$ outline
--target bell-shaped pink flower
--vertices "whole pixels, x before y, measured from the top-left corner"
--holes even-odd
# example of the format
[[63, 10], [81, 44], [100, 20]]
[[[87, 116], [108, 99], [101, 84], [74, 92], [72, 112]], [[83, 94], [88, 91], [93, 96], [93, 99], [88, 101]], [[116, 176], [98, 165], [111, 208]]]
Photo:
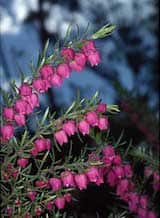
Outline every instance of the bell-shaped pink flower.
[[40, 93], [43, 93], [47, 91], [50, 85], [49, 84], [47, 81], [48, 80], [45, 80], [39, 77], [38, 77], [34, 79], [33, 82], [33, 86], [36, 91]]
[[47, 65], [47, 64], [43, 66], [40, 70], [40, 72], [42, 79], [50, 81], [51, 78], [54, 72], [54, 70], [52, 66], [51, 65]]
[[62, 130], [55, 132], [54, 135], [56, 141], [62, 146], [63, 144], [68, 142], [68, 139], [66, 134], [64, 130]]
[[50, 178], [49, 181], [50, 186], [51, 184], [51, 188], [55, 191], [60, 190], [62, 188], [62, 184], [61, 179], [57, 178]]
[[91, 51], [87, 57], [87, 59], [91, 65], [92, 66], [97, 66], [100, 62], [101, 60], [99, 51], [92, 51], [92, 53]]
[[54, 201], [50, 201], [45, 204], [47, 205], [45, 205], [48, 210], [52, 210], [53, 209]]
[[56, 87], [60, 87], [61, 86], [63, 82], [63, 78], [59, 75], [56, 73], [52, 76], [51, 80], [51, 84]]
[[[113, 164], [118, 165], [120, 165], [122, 162], [121, 156], [119, 155], [115, 155], [114, 159], [113, 160]], [[127, 169], [126, 168], [126, 170], [127, 170]]]
[[70, 193], [66, 193], [64, 196], [66, 202], [69, 203], [71, 202], [72, 198], [71, 194]]
[[128, 194], [128, 200], [129, 210], [132, 212], [137, 212], [138, 207], [139, 203], [139, 197], [137, 193], [131, 192]]
[[71, 68], [73, 70], [77, 72], [79, 72], [83, 70], [83, 66], [78, 64], [75, 60], [74, 60], [70, 62], [69, 65]]
[[114, 187], [117, 183], [117, 177], [113, 170], [112, 171], [111, 169], [107, 175], [106, 182], [112, 187]]
[[76, 131], [76, 126], [74, 121], [67, 121], [63, 124], [62, 128], [68, 136], [74, 135]]
[[38, 180], [35, 182], [35, 186], [41, 189], [47, 187], [48, 187], [48, 181]]
[[69, 78], [70, 74], [70, 69], [68, 65], [69, 64], [64, 64], [66, 63], [57, 65], [56, 70], [57, 73], [60, 77], [65, 78]]
[[148, 204], [148, 200], [147, 196], [140, 196], [139, 201], [140, 206], [145, 209], [146, 207], [147, 209]]
[[14, 129], [12, 125], [6, 125], [2, 126], [0, 130], [2, 131], [0, 131], [1, 133], [2, 138], [5, 142], [5, 140], [8, 140], [12, 138], [14, 133]]
[[25, 121], [25, 116], [22, 114], [15, 114], [14, 118], [18, 126], [22, 126], [25, 125], [26, 119]]
[[61, 55], [66, 62], [71, 62], [69, 61], [73, 60], [75, 53], [73, 49], [71, 48], [63, 48], [61, 51]]
[[28, 96], [32, 94], [32, 90], [31, 86], [27, 83], [23, 83], [19, 88], [19, 94], [22, 96]]
[[35, 93], [33, 93], [29, 96], [23, 96], [23, 98], [22, 99], [26, 101], [31, 107], [33, 110], [35, 107], [39, 107], [39, 98], [37, 94]]
[[107, 109], [107, 105], [103, 103], [99, 103], [101, 104], [98, 104], [96, 108], [97, 112], [104, 113], [105, 113]]
[[115, 157], [115, 153], [114, 148], [110, 145], [106, 145], [103, 149], [103, 154], [104, 156], [109, 158], [112, 159]]
[[14, 119], [14, 111], [13, 107], [5, 107], [3, 110], [3, 114], [4, 118], [8, 121], [13, 121]]
[[16, 112], [20, 114], [25, 114], [23, 115], [27, 114], [30, 114], [32, 112], [32, 108], [29, 103], [28, 104], [25, 100], [21, 99], [17, 99], [19, 100], [16, 100], [15, 104], [15, 108]]
[[96, 49], [95, 42], [92, 40], [88, 40], [84, 42], [82, 49], [86, 56], [89, 56], [87, 55], [91, 52], [89, 51], [96, 51]]
[[131, 167], [131, 165], [128, 164], [124, 165], [123, 169], [124, 167], [124, 173], [127, 178], [132, 178], [133, 174]]
[[117, 178], [122, 179], [120, 178], [124, 177], [125, 174], [123, 166], [115, 166], [114, 169], [114, 173], [116, 174]]
[[54, 201], [54, 203], [58, 209], [64, 209], [65, 205], [65, 199], [62, 195], [62, 197], [57, 197]]
[[39, 138], [34, 141], [34, 146], [37, 151], [38, 152], [42, 152], [46, 150], [50, 150], [50, 148], [51, 144], [50, 139], [43, 138]]
[[61, 179], [63, 183], [64, 186], [67, 187], [75, 187], [74, 174], [70, 171], [65, 171], [61, 173]]
[[88, 188], [87, 187], [88, 181], [87, 176], [83, 173], [79, 174], [76, 174], [74, 177], [77, 187], [81, 190]]
[[99, 177], [99, 172], [97, 167], [93, 166], [94, 167], [89, 167], [91, 168], [87, 169], [86, 174], [88, 178], [89, 182], [91, 182], [96, 183]]
[[28, 159], [24, 158], [21, 158], [17, 160], [17, 163], [20, 167], [25, 168], [26, 167], [28, 163]]
[[108, 119], [105, 117], [100, 117], [98, 121], [98, 126], [100, 130], [107, 130], [108, 128], [109, 122], [108, 124]]
[[121, 196], [123, 199], [124, 194], [127, 192], [128, 192], [129, 188], [129, 181], [127, 179], [124, 179], [120, 180], [117, 186], [117, 190], [116, 191], [117, 195]]
[[94, 111], [89, 111], [91, 112], [87, 112], [86, 116], [85, 114], [85, 119], [89, 124], [89, 125], [93, 126], [97, 126], [98, 124], [98, 116], [96, 112]]
[[85, 57], [84, 53], [80, 52], [77, 52], [75, 55], [74, 60], [76, 63], [84, 68], [86, 61], [86, 55]]
[[35, 207], [35, 212], [36, 216], [40, 216], [42, 213], [43, 212], [41, 207], [37, 207], [36, 209]]
[[36, 195], [37, 195], [35, 191], [30, 191], [27, 193], [27, 197], [32, 201], [34, 201], [36, 197]]
[[84, 135], [89, 134], [90, 128], [89, 124], [87, 124], [89, 123], [84, 120], [81, 120], [78, 124], [78, 128], [80, 132]]

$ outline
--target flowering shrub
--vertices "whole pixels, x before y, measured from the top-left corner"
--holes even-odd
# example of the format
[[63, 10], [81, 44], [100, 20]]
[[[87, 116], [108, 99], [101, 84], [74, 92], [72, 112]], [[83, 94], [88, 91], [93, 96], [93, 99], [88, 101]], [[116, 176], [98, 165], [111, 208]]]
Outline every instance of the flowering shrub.
[[[39, 58], [37, 67], [32, 66], [33, 76], [30, 80], [24, 79], [20, 87], [14, 86], [14, 95], [6, 94], [2, 114], [1, 137], [1, 209], [3, 217], [21, 217], [25, 218], [34, 217], [67, 217], [65, 211], [67, 206], [75, 200], [74, 193], [78, 190], [80, 191], [85, 190], [91, 185], [100, 186], [104, 185], [110, 187], [111, 191], [115, 193], [115, 199], [119, 198], [126, 215], [144, 218], [153, 218], [157, 217], [154, 206], [152, 202], [160, 189], [159, 178], [159, 173], [147, 165], [144, 172], [144, 182], [148, 181], [153, 187], [154, 193], [152, 197], [147, 196], [147, 191], [143, 190], [141, 186], [137, 181], [136, 175], [129, 160], [129, 148], [125, 155], [118, 147], [122, 147], [119, 138], [117, 142], [109, 137], [110, 116], [119, 112], [118, 105], [108, 105], [100, 102], [97, 93], [90, 99], [78, 99], [72, 103], [70, 107], [57, 119], [55, 113], [51, 114], [48, 107], [40, 120], [35, 109], [40, 106], [39, 95], [46, 92], [50, 87], [61, 87], [65, 79], [69, 79], [70, 75], [73, 71], [80, 73], [84, 68], [87, 63], [92, 66], [97, 66], [101, 60], [100, 53], [96, 47], [95, 43], [95, 39], [105, 37], [113, 30], [113, 26], [105, 26], [88, 38], [81, 38], [65, 45], [59, 50], [55, 49], [54, 53], [47, 56], [48, 41], [42, 54]], [[31, 112], [37, 117], [36, 129], [34, 134], [30, 132], [27, 123]], [[91, 144], [84, 140], [88, 137], [93, 140]], [[80, 140], [82, 147], [77, 148]], [[74, 136], [77, 143], [73, 143]], [[74, 152], [75, 147], [79, 153]], [[113, 212], [111, 207], [109, 213]], [[19, 134], [19, 128], [22, 128]]]

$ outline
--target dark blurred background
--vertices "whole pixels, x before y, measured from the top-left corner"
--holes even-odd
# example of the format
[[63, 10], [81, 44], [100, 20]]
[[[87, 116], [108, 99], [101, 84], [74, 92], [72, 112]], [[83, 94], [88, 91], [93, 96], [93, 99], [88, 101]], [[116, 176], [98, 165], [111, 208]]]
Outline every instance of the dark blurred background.
[[33, 60], [36, 63], [38, 51], [42, 49], [47, 39], [51, 38], [51, 47], [55, 44], [57, 39], [63, 39], [66, 31], [69, 24], [78, 24], [82, 32], [90, 23], [90, 29], [96, 31], [106, 23], [110, 23], [116, 25], [116, 29], [112, 35], [104, 39], [97, 40], [96, 44], [101, 53], [102, 58], [102, 62], [98, 67], [90, 68], [88, 65], [81, 74], [73, 73], [68, 81], [67, 79], [61, 88], [54, 88], [41, 98], [42, 108], [44, 108], [49, 104], [53, 109], [58, 109], [69, 106], [74, 99], [78, 88], [82, 97], [91, 97], [98, 89], [102, 102], [119, 104], [122, 112], [112, 120], [111, 125], [112, 134], [117, 138], [124, 128], [124, 137], [128, 142], [131, 138], [135, 146], [143, 145], [151, 147], [159, 151], [158, 136], [159, 105], [158, 90], [159, 77], [158, 74], [158, 22], [158, 1], [152, 0], [50, 0], [0, 0], [1, 21], [0, 25], [1, 33], [0, 60], [0, 68], [1, 84], [3, 89], [9, 90], [9, 80], [14, 79], [18, 85], [20, 82], [20, 68], [26, 75], [30, 76], [29, 61]]

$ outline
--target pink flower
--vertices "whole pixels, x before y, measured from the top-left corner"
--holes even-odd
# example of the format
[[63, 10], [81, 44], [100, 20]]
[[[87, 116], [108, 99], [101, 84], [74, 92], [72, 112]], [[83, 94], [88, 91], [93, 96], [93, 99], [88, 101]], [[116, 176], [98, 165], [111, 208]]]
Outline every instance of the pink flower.
[[69, 78], [70, 74], [70, 69], [68, 65], [69, 64], [64, 64], [66, 63], [57, 65], [56, 71], [59, 76], [63, 78]]
[[35, 148], [37, 152], [42, 152], [46, 150], [50, 150], [51, 143], [50, 140], [51, 139], [39, 138], [35, 140], [34, 143]]
[[117, 190], [116, 191], [117, 195], [120, 195], [123, 199], [124, 194], [128, 191], [129, 187], [129, 181], [127, 179], [123, 179], [121, 180], [120, 180], [117, 186]]
[[154, 212], [150, 211], [149, 211], [147, 215], [147, 218], [157, 218], [157, 217]]
[[129, 206], [129, 210], [132, 212], [137, 212], [139, 201], [139, 197], [136, 193], [132, 192], [131, 191], [128, 195], [129, 201], [128, 202]]
[[80, 174], [76, 174], [74, 178], [77, 186], [80, 190], [86, 189], [87, 188], [88, 180], [86, 175], [82, 173]]
[[17, 163], [20, 167], [25, 168], [26, 167], [28, 163], [28, 159], [24, 158], [21, 158], [17, 160]]
[[138, 217], [141, 218], [146, 218], [147, 216], [147, 210], [142, 208], [138, 208]]
[[38, 180], [35, 182], [35, 186], [39, 188], [43, 188], [48, 187], [48, 182], [40, 180]]
[[100, 117], [102, 118], [99, 118], [98, 125], [99, 129], [103, 130], [107, 130], [108, 128], [109, 122], [108, 124], [108, 119], [104, 117]]
[[34, 201], [36, 197], [36, 195], [37, 195], [35, 191], [30, 191], [27, 193], [27, 197], [32, 201]]
[[96, 183], [99, 177], [99, 173], [98, 168], [93, 166], [94, 167], [89, 167], [91, 168], [87, 169], [86, 174], [88, 178], [89, 182], [91, 182]]
[[42, 79], [50, 81], [51, 78], [54, 72], [54, 70], [52, 66], [50, 65], [44, 65], [40, 70], [40, 72]]
[[5, 125], [1, 127], [1, 131], [2, 139], [4, 140], [8, 140], [12, 138], [14, 133], [14, 129], [12, 125]]
[[64, 209], [65, 205], [65, 198], [63, 197], [57, 197], [54, 201], [55, 204], [58, 209]]
[[32, 94], [32, 90], [31, 86], [27, 83], [23, 83], [19, 88], [19, 94], [22, 96], [27, 96]]
[[47, 205], [45, 205], [48, 210], [52, 210], [54, 203], [54, 201], [50, 201], [45, 204]]
[[61, 51], [61, 55], [64, 59], [66, 62], [71, 62], [69, 61], [73, 60], [75, 54], [73, 49], [71, 48], [63, 48]]
[[28, 104], [25, 100], [21, 99], [17, 99], [19, 100], [16, 100], [15, 105], [15, 109], [17, 113], [22, 114], [30, 114], [32, 112], [32, 108], [31, 108], [30, 104]]
[[35, 212], [36, 216], [40, 216], [42, 213], [42, 209], [39, 207], [38, 206], [35, 210]]
[[141, 207], [145, 209], [146, 207], [147, 209], [148, 204], [148, 200], [146, 196], [140, 196], [139, 202]]
[[145, 167], [145, 169], [144, 173], [147, 178], [148, 178], [153, 174], [153, 170], [149, 167]]
[[56, 87], [60, 87], [61, 86], [63, 82], [63, 78], [57, 74], [55, 74], [52, 76], [51, 83], [52, 85]]
[[61, 179], [63, 183], [64, 186], [67, 187], [75, 187], [74, 176], [72, 172], [68, 171], [65, 171], [61, 173]]
[[14, 118], [17, 124], [17, 125], [21, 126], [25, 125], [25, 116], [22, 114], [15, 114]]
[[159, 191], [160, 189], [160, 174], [159, 176], [158, 172], [154, 172], [153, 177], [153, 188], [155, 191]]
[[55, 191], [60, 190], [62, 188], [62, 184], [61, 179], [57, 178], [50, 178], [49, 181], [50, 186], [51, 184], [51, 188]]
[[89, 134], [90, 128], [89, 124], [84, 120], [81, 120], [78, 124], [78, 128], [80, 132], [84, 135]]
[[120, 155], [115, 155], [114, 160], [113, 158], [113, 163], [116, 165], [120, 165], [122, 163], [122, 159], [121, 159]]
[[124, 166], [124, 173], [127, 178], [132, 178], [133, 174], [131, 167], [131, 165], [127, 164], [125, 165]]
[[116, 174], [117, 178], [122, 179], [120, 178], [124, 177], [124, 170], [122, 166], [118, 166], [114, 167], [114, 173]]
[[38, 149], [35, 147], [33, 147], [31, 151], [31, 153], [33, 156], [37, 156], [38, 154]]
[[74, 121], [68, 121], [64, 123], [62, 127], [62, 128], [66, 133], [68, 136], [74, 135], [76, 131], [76, 126]]
[[110, 157], [108, 158], [113, 159], [115, 157], [115, 153], [114, 148], [110, 145], [108, 145], [104, 147], [103, 150], [103, 155], [106, 157]]
[[110, 170], [108, 174], [107, 173], [107, 178], [106, 182], [112, 187], [114, 187], [117, 183], [117, 177], [113, 170]]
[[69, 63], [70, 67], [74, 70], [78, 72], [81, 72], [79, 71], [83, 70], [84, 67], [86, 62], [86, 57], [83, 53], [79, 52], [75, 54], [74, 60]]
[[35, 93], [33, 93], [29, 96], [23, 96], [23, 98], [22, 99], [26, 101], [31, 107], [33, 110], [34, 108], [35, 107], [39, 107], [39, 98], [37, 94]]
[[4, 118], [8, 121], [13, 121], [14, 117], [14, 109], [11, 107], [5, 107], [3, 110], [3, 114]]
[[89, 41], [85, 41], [83, 46], [82, 49], [86, 56], [87, 54], [87, 57], [90, 52], [91, 51], [96, 51], [95, 42], [92, 40], [87, 40]]
[[50, 84], [46, 81], [48, 80], [45, 80], [39, 77], [38, 77], [34, 79], [33, 82], [33, 86], [36, 91], [40, 93], [43, 93], [47, 91], [50, 86]]
[[106, 112], [107, 106], [107, 105], [103, 103], [99, 103], [101, 104], [98, 104], [96, 110], [98, 111], [96, 112], [105, 113]]
[[92, 126], [97, 126], [98, 124], [98, 117], [96, 112], [94, 111], [90, 111], [92, 112], [87, 112], [86, 117], [85, 115], [85, 120]]
[[99, 51], [90, 51], [89, 56], [88, 54], [87, 59], [91, 65], [92, 66], [97, 66], [99, 64], [101, 60]]
[[64, 196], [66, 202], [69, 203], [71, 202], [72, 198], [71, 194], [70, 193], [66, 193]]
[[67, 143], [68, 141], [67, 135], [66, 134], [64, 130], [62, 130], [55, 132], [54, 135], [56, 141], [57, 141], [62, 147], [63, 143]]

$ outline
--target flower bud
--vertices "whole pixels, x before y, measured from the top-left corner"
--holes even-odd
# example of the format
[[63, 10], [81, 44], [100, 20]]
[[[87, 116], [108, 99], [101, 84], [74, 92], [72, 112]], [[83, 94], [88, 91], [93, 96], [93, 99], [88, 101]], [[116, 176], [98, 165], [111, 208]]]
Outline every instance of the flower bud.
[[36, 197], [36, 195], [37, 195], [35, 191], [30, 191], [27, 193], [27, 197], [32, 201], [34, 201]]
[[22, 159], [18, 159], [17, 162], [17, 163], [20, 167], [25, 168], [26, 167], [28, 163], [28, 159], [24, 158], [20, 158]]
[[58, 209], [64, 209], [65, 205], [65, 198], [63, 197], [57, 197], [54, 201], [54, 203]]

